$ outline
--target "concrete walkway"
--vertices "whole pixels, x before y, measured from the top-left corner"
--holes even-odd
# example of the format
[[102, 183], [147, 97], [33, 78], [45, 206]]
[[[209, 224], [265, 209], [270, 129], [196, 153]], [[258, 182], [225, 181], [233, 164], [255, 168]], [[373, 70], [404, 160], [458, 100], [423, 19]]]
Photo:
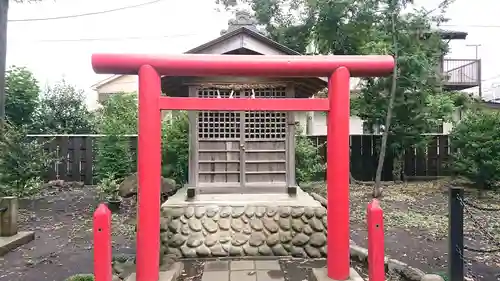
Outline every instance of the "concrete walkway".
[[249, 260], [240, 260], [238, 261], [207, 261], [205, 265], [203, 274], [202, 281], [284, 281], [284, 276], [278, 260], [263, 260], [259, 261]]

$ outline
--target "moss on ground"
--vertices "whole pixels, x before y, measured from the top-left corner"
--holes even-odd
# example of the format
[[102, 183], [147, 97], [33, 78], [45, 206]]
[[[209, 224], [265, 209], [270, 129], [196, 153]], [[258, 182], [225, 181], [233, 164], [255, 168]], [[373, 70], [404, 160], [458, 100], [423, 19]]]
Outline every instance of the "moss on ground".
[[71, 276], [64, 281], [94, 281], [94, 275], [92, 274], [77, 274], [72, 276]]

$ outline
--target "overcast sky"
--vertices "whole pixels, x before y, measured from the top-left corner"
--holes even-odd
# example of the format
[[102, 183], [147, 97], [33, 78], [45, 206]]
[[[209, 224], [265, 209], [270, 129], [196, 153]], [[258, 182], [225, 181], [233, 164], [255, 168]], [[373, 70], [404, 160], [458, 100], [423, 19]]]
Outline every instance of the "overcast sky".
[[[147, 53], [179, 53], [202, 44], [218, 36], [221, 29], [226, 28], [230, 14], [216, 11], [213, 0], [166, 0], [136, 8], [90, 16], [44, 21], [15, 21], [22, 19], [47, 18], [103, 11], [153, 1], [151, 0], [47, 0], [40, 4], [11, 4], [9, 15], [7, 61], [8, 65], [26, 66], [32, 70], [43, 86], [64, 78], [71, 83], [89, 92], [92, 84], [107, 76], [93, 74], [90, 63], [90, 57], [93, 52]], [[447, 29], [465, 31], [469, 33], [468, 39], [452, 42], [450, 58], [465, 59], [475, 57], [475, 49], [465, 44], [481, 44], [479, 55], [482, 59], [483, 91], [483, 96], [492, 96], [496, 87], [496, 83], [500, 83], [500, 54], [498, 50], [498, 34], [500, 34], [499, 0], [457, 0], [449, 10], [448, 16], [452, 19]], [[426, 7], [435, 7], [439, 1], [432, 0], [415, 0]], [[500, 98], [500, 87], [496, 94]]]

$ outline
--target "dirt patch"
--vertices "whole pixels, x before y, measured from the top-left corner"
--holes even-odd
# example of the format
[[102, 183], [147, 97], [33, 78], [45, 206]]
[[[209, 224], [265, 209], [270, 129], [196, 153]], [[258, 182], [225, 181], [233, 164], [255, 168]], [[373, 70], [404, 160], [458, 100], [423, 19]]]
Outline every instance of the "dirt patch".
[[[358, 261], [351, 261], [351, 267], [355, 269], [358, 274], [365, 280], [368, 280], [368, 269], [367, 265]], [[399, 274], [395, 272], [389, 272], [387, 273], [386, 274], [386, 281], [407, 281], [406, 279]]]
[[287, 259], [285, 258], [280, 260], [280, 265], [286, 278], [283, 278], [287, 281], [295, 281], [312, 280], [310, 281], [316, 280], [311, 269], [316, 268], [322, 268], [326, 266], [326, 260], [322, 259], [313, 260], [303, 259]]
[[[423, 182], [396, 184], [385, 187], [381, 204], [384, 211], [385, 237], [385, 247], [387, 255], [429, 273], [447, 273], [448, 233], [448, 195], [444, 186], [448, 182]], [[486, 249], [496, 248], [488, 239], [488, 233], [498, 244], [500, 240], [500, 212], [488, 212], [480, 211], [470, 208], [471, 216], [465, 216], [465, 244], [470, 247]], [[367, 247], [366, 216], [366, 207], [371, 198], [371, 186], [357, 185], [350, 185], [351, 238], [357, 245]], [[466, 251], [464, 257], [467, 275], [475, 280], [500, 280], [500, 253], [477, 253]], [[480, 205], [485, 206], [500, 208], [500, 193], [487, 193], [480, 196], [474, 191], [466, 191], [466, 198]], [[325, 196], [326, 190], [324, 182], [311, 186], [309, 190]], [[480, 229], [476, 226], [480, 224]]]
[[[35, 231], [35, 240], [0, 258], [1, 267], [0, 271], [0, 281], [10, 281], [14, 280], [23, 281], [62, 281], [72, 275], [79, 273], [89, 273], [93, 272], [92, 229], [92, 216], [97, 204], [94, 187], [84, 187], [75, 189], [65, 189], [49, 193], [40, 198], [20, 201], [19, 224], [21, 229]], [[135, 253], [134, 239], [135, 235], [134, 228], [135, 208], [133, 199], [123, 202], [121, 211], [117, 214], [113, 214], [112, 219], [113, 253]]]

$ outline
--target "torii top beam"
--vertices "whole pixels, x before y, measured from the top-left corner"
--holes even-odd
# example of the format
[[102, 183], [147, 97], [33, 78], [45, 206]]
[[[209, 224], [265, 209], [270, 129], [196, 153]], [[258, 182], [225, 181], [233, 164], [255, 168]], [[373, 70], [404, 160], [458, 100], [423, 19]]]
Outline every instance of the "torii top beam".
[[339, 55], [321, 56], [255, 55], [218, 55], [196, 54], [166, 55], [128, 54], [92, 54], [92, 65], [95, 72], [99, 74], [120, 74], [131, 75], [138, 74], [139, 68], [144, 65], [152, 65], [160, 75], [175, 76], [249, 76], [272, 77], [329, 77], [336, 68], [343, 66], [349, 69], [351, 77], [374, 77], [387, 76], [392, 72], [394, 64], [394, 58], [388, 55], [344, 56]]

